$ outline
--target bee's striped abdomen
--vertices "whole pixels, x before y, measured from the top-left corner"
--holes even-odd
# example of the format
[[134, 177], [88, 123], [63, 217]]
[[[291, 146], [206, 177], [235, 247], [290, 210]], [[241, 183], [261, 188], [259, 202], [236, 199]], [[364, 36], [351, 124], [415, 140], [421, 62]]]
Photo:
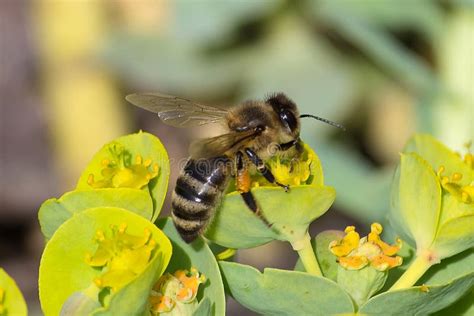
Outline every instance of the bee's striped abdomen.
[[219, 204], [222, 194], [226, 187], [230, 172], [230, 159], [224, 156], [215, 158], [195, 160], [191, 158], [187, 161], [186, 165], [179, 176], [172, 197], [172, 216], [175, 226], [183, 239], [187, 242], [193, 241], [206, 228]]

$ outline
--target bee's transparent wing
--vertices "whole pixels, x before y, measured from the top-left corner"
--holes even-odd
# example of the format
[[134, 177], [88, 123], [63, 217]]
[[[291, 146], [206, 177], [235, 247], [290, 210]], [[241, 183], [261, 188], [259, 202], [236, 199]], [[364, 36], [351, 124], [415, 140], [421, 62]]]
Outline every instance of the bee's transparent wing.
[[191, 143], [189, 151], [192, 157], [196, 159], [201, 158], [207, 158], [220, 156], [240, 145], [242, 145], [245, 141], [250, 139], [254, 137], [258, 132], [251, 130], [239, 132], [233, 132], [225, 134], [210, 138], [202, 139], [197, 140]]
[[145, 93], [141, 94], [133, 94], [126, 96], [126, 100], [135, 105], [144, 109], [158, 114], [159, 118], [166, 124], [176, 127], [187, 127], [200, 126], [211, 123], [218, 123], [223, 121], [228, 112], [229, 111], [220, 108], [204, 105], [182, 98], [170, 95], [155, 93]]

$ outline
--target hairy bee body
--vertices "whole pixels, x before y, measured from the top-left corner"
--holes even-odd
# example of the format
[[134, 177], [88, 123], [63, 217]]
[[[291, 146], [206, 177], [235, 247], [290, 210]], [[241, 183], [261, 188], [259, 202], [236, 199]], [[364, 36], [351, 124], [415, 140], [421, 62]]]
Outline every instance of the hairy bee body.
[[[293, 135], [287, 136], [282, 131], [278, 115], [267, 103], [260, 101], [248, 101], [231, 108], [225, 119], [229, 132], [242, 132], [248, 130], [252, 131], [258, 127], [262, 127], [262, 131], [257, 135], [253, 135], [237, 144], [232, 144], [224, 156], [196, 159], [190, 158], [180, 173], [172, 197], [172, 217], [177, 230], [185, 241], [191, 242], [206, 229], [219, 205], [231, 174], [236, 174], [235, 166], [232, 162], [236, 152], [249, 148], [255, 151], [263, 160], [279, 153], [270, 146], [274, 143], [286, 142], [293, 139]], [[205, 156], [206, 152], [202, 152], [198, 156]], [[292, 110], [296, 111], [296, 107]]]
[[231, 167], [231, 160], [226, 156], [222, 156], [205, 159], [196, 160], [190, 157], [185, 166], [181, 171], [176, 183], [175, 189], [172, 195], [172, 217], [176, 227], [183, 239], [187, 242], [194, 240], [207, 226], [219, 204], [230, 177]]
[[204, 232], [219, 205], [231, 175], [235, 175], [236, 189], [241, 195], [248, 208], [262, 218], [259, 207], [251, 192], [251, 180], [249, 172], [251, 166], [257, 170], [267, 181], [283, 188], [288, 192], [290, 186], [278, 182], [265, 164], [266, 160], [276, 155], [283, 155], [287, 158], [297, 159], [302, 151], [300, 136], [300, 117], [311, 117], [341, 128], [339, 124], [308, 114], [300, 115], [296, 104], [283, 93], [273, 94], [264, 100], [244, 102], [228, 110], [204, 105], [183, 98], [157, 93], [127, 95], [127, 100], [140, 107], [158, 114], [159, 118], [167, 124], [177, 127], [200, 126], [211, 123], [220, 123], [227, 127], [227, 133], [214, 137], [199, 140], [190, 145], [191, 157], [180, 173], [172, 197], [172, 216], [175, 226], [185, 242], [191, 242]]

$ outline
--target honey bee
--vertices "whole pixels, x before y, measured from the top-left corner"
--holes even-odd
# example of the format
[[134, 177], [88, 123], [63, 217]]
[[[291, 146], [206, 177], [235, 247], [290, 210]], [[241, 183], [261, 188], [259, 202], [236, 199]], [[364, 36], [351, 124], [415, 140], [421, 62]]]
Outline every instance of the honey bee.
[[262, 101], [247, 101], [227, 109], [200, 104], [180, 97], [157, 93], [129, 94], [125, 100], [139, 107], [158, 114], [159, 118], [166, 124], [177, 127], [191, 127], [214, 123], [222, 123], [228, 131], [218, 136], [194, 141], [190, 147], [190, 156], [178, 177], [171, 201], [172, 208], [171, 213], [174, 225], [184, 241], [190, 243], [205, 231], [219, 205], [231, 177], [235, 177], [236, 190], [240, 193], [247, 207], [264, 220], [257, 203], [250, 190], [251, 184], [249, 169], [251, 165], [268, 181], [281, 187], [288, 192], [289, 186], [278, 182], [264, 161], [275, 155], [284, 155], [291, 158], [298, 158], [303, 149], [300, 137], [300, 118], [310, 117], [341, 128], [341, 125], [313, 115], [307, 114], [300, 115], [296, 104], [283, 93], [274, 94]]

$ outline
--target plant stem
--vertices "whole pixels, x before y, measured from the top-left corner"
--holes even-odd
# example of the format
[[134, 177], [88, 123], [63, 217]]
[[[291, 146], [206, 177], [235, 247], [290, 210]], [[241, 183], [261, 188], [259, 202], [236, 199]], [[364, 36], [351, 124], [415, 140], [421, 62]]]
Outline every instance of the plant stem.
[[296, 242], [291, 243], [294, 250], [296, 250], [304, 266], [306, 271], [310, 274], [318, 276], [322, 276], [322, 273], [318, 263], [314, 252], [311, 243], [311, 238], [307, 232], [304, 237]]
[[418, 255], [406, 271], [402, 275], [397, 281], [390, 289], [390, 291], [401, 289], [408, 288], [414, 285], [419, 278], [436, 262], [431, 261], [424, 255]]

